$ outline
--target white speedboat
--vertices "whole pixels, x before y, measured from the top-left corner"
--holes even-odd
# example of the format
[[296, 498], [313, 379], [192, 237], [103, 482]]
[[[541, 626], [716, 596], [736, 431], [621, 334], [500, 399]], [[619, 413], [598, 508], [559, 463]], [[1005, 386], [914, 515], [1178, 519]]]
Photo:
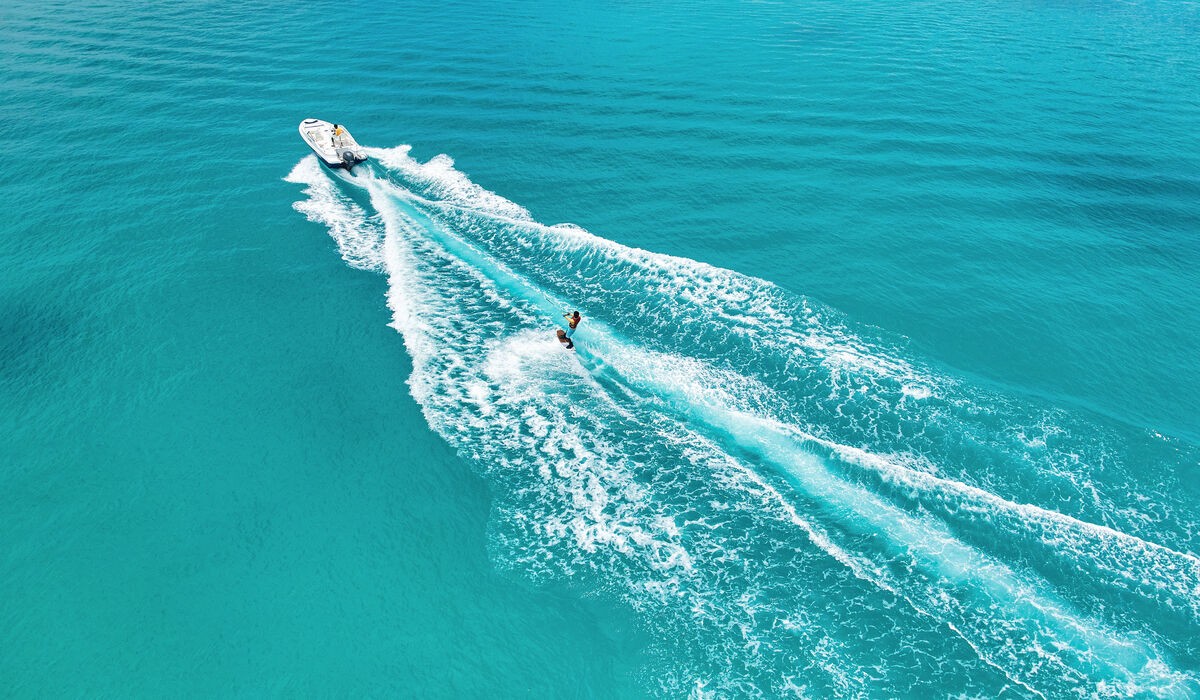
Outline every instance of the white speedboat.
[[360, 145], [353, 138], [344, 126], [317, 119], [310, 118], [300, 122], [299, 131], [305, 141], [325, 164], [332, 168], [344, 168], [349, 170], [356, 164], [366, 160], [367, 156]]

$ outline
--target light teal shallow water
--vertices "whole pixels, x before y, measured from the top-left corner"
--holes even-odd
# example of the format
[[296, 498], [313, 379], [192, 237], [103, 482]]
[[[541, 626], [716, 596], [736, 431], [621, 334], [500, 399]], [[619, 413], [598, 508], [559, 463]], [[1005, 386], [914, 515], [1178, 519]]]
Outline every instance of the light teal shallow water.
[[[0, 8], [0, 119], [19, 140], [0, 176], [7, 215], [0, 231], [0, 683], [16, 696], [390, 695], [456, 697], [1194, 696], [1200, 693], [1200, 365], [1194, 357], [1200, 328], [1200, 11], [1183, 3], [800, 3], [262, 4], [7, 4]], [[346, 123], [373, 156], [351, 176], [321, 169], [294, 132], [307, 115]], [[558, 349], [549, 332], [564, 305], [584, 311], [575, 355]]]

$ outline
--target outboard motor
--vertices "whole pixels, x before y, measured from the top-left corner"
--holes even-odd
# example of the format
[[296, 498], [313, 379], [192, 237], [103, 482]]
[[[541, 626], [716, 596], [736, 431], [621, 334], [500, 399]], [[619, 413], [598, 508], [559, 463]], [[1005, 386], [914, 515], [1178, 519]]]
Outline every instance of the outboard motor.
[[338, 152], [344, 164], [351, 166], [359, 162], [356, 153], [351, 149], [343, 149]]

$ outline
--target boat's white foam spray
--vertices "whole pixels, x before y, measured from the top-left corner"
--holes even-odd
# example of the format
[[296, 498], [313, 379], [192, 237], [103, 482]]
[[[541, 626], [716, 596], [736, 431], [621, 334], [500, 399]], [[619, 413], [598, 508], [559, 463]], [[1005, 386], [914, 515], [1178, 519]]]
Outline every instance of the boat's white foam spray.
[[[1052, 412], [968, 388], [959, 380], [921, 367], [891, 347], [853, 332], [835, 313], [764, 282], [685, 259], [627, 248], [572, 226], [543, 226], [520, 207], [470, 182], [444, 155], [422, 165], [403, 148], [370, 152], [381, 166], [334, 178], [306, 157], [287, 179], [306, 186], [297, 210], [327, 227], [347, 263], [387, 274], [392, 319], [415, 363], [409, 386], [430, 424], [495, 482], [498, 501], [494, 535], [497, 562], [540, 580], [563, 581], [628, 603], [663, 642], [656, 678], [668, 694], [805, 695], [907, 694], [920, 687], [931, 665], [962, 676], [963, 691], [992, 696], [1006, 687], [1030, 695], [1185, 695], [1197, 689], [1187, 632], [1200, 620], [1200, 560], [1185, 552], [1194, 531], [1183, 507], [1148, 521], [1134, 505], [1094, 485], [1089, 459], [1118, 448], [1079, 442]], [[567, 301], [587, 315], [577, 355], [562, 351], [547, 328]], [[1132, 605], [1130, 614], [1105, 611], [1094, 592], [1120, 592]], [[355, 189], [369, 198], [369, 210], [346, 194]]]

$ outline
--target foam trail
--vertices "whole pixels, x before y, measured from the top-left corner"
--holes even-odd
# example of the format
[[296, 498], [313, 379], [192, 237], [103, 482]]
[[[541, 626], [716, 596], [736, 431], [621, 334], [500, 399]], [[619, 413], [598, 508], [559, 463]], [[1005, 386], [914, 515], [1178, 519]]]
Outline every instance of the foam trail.
[[[689, 367], [678, 358], [654, 358], [635, 382], [653, 385], [658, 393], [678, 399], [686, 412], [702, 415], [706, 423], [723, 431], [729, 439], [757, 452], [792, 475], [795, 483], [828, 508], [844, 509], [855, 514], [855, 527], [872, 526], [873, 534], [884, 535], [905, 554], [915, 556], [944, 581], [969, 584], [1024, 618], [1047, 626], [1030, 634], [1034, 637], [1045, 637], [1061, 649], [1069, 644], [1080, 657], [1095, 655], [1115, 661], [1129, 679], [1148, 665], [1157, 668], [1161, 662], [1152, 651], [1136, 642], [1121, 640], [1111, 632], [1078, 617], [1065, 604], [1040, 591], [1009, 568], [958, 541], [949, 530], [935, 521], [914, 518], [878, 497], [837, 479], [825, 463], [788, 437], [795, 432], [789, 426], [732, 408], [729, 404], [713, 397], [711, 374], [701, 367], [690, 377], [679, 369]], [[671, 383], [663, 384], [656, 381], [670, 371]], [[1018, 635], [1017, 630], [1008, 629], [1005, 634]], [[984, 495], [988, 502], [998, 500]]]
[[[546, 227], [531, 221], [524, 210], [482, 190], [452, 168], [448, 159], [440, 157], [425, 165], [416, 164], [403, 151], [376, 153], [401, 170], [431, 182], [431, 191], [447, 201], [420, 201], [441, 210], [454, 209], [517, 227], [504, 246], [492, 246], [493, 251], [530, 248], [536, 236], [550, 238], [553, 246], [567, 249], [550, 268], [572, 271], [571, 261], [611, 250], [604, 267], [628, 274], [631, 263], [643, 269], [664, 271], [670, 285], [654, 280], [659, 292], [669, 285], [672, 298], [696, 297], [724, 318], [735, 320], [735, 330], [745, 336], [746, 328], [774, 324], [769, 339], [780, 348], [755, 348], [744, 357], [752, 363], [759, 357], [786, 354], [785, 369], [801, 367], [808, 358], [797, 350], [817, 351], [816, 359], [830, 369], [831, 395], [840, 401], [844, 394], [857, 395], [891, 380], [901, 407], [953, 388], [952, 381], [921, 371], [903, 359], [876, 351], [841, 328], [813, 324], [801, 329], [776, 324], [777, 319], [791, 317], [786, 304], [772, 297], [774, 287], [688, 260], [624, 248], [572, 227]], [[834, 439], [823, 426], [806, 426], [814, 442], [829, 446], [839, 457], [853, 463], [889, 467], [874, 470], [909, 489], [918, 484], [926, 485], [930, 503], [948, 486], [955, 494], [989, 502], [983, 511], [1016, 513], [1010, 525], [1028, 530], [1030, 539], [1054, 546], [1065, 537], [1079, 543], [1088, 561], [1069, 564], [1101, 567], [1114, 586], [1138, 589], [1168, 607], [1184, 607], [1200, 622], [1200, 600], [1196, 557], [1110, 527], [1092, 525], [1084, 519], [1029, 505], [1017, 506], [1018, 493], [1009, 498], [995, 497], [963, 480], [921, 478], [918, 470], [900, 465], [901, 459], [887, 459], [848, 447], [850, 439]], [[809, 405], [792, 405], [795, 398], [779, 391], [771, 392], [774, 405], [789, 407], [790, 411], [771, 410], [783, 422], [804, 426]], [[1173, 576], [1135, 581], [1127, 574], [1142, 571], [1168, 571]], [[671, 326], [658, 326], [645, 335], [679, 334], [677, 328], [688, 325], [672, 321]], [[787, 373], [773, 372], [759, 377], [778, 386], [793, 380]], [[1104, 560], [1094, 559], [1090, 546], [1096, 538], [1103, 540]], [[750, 309], [735, 313], [722, 310], [729, 298]], [[718, 352], [737, 346], [725, 334]], [[815, 315], [806, 302], [799, 306], [804, 314]], [[884, 417], [867, 415], [868, 422], [882, 423]], [[835, 406], [839, 416], [845, 416], [844, 402]], [[1113, 511], [1098, 513], [1106, 521]], [[870, 426], [878, 434], [879, 425]]]
[[[665, 347], [689, 346], [689, 352], [710, 351], [710, 361], [731, 360], [747, 364], [766, 382], [799, 403], [794, 421], [819, 412], [836, 419], [823, 421], [815, 427], [846, 445], [868, 440], [885, 445], [899, 436], [896, 452], [956, 452], [977, 471], [1000, 459], [1004, 481], [1014, 491], [1027, 486], [1076, 491], [1071, 507], [1128, 532], [1156, 526], [1147, 536], [1176, 542], [1186, 552], [1200, 526], [1191, 510], [1182, 507], [1167, 513], [1173, 520], [1143, 518], [1141, 493], [1097, 492], [1102, 487], [1088, 473], [1097, 462], [1121, 473], [1110, 445], [1094, 436], [1122, 440], [1094, 424], [1079, 425], [1080, 436], [1072, 435], [1071, 417], [1056, 411], [1021, 405], [920, 367], [891, 348], [852, 333], [837, 314], [803, 298], [794, 298], [768, 283], [686, 259], [628, 248], [568, 225], [546, 226], [533, 221], [523, 209], [475, 186], [443, 156], [421, 165], [407, 156], [407, 147], [372, 153], [404, 177], [407, 187], [418, 191], [452, 228], [470, 232], [500, 259], [520, 261], [544, 288], [570, 289], [580, 303], [594, 299], [619, 312], [623, 331], [634, 337], [661, 339]], [[1168, 469], [1159, 469], [1154, 482], [1142, 485], [1161, 503], [1183, 503], [1176, 492], [1197, 495], [1195, 488]], [[1147, 455], [1146, 466], [1195, 464], [1196, 450], [1172, 455], [1172, 446], [1150, 441], [1158, 455]], [[1014, 461], [1037, 467], [1037, 474], [1014, 473]], [[1048, 475], [1059, 481], [1047, 485]]]
[[[945, 529], [929, 522], [919, 523], [885, 502], [837, 480], [818, 459], [779, 438], [786, 426], [772, 426], [761, 418], [732, 409], [731, 397], [714, 397], [713, 386], [747, 386], [754, 383], [746, 377], [715, 377], [711, 370], [681, 357], [651, 357], [635, 348], [621, 346], [604, 325], [593, 321], [589, 347], [604, 347], [627, 380], [634, 385], [647, 386], [660, 395], [674, 396], [689, 414], [701, 414], [706, 423], [723, 430], [727, 436], [784, 465], [815, 498], [828, 507], [843, 508], [874, 525], [876, 535], [885, 533], [908, 553], [916, 553], [927, 567], [936, 569], [940, 576], [959, 582], [968, 580], [1026, 617], [1047, 619], [1055, 631], [1039, 630], [1035, 635], [1050, 638], [1059, 646], [1072, 645], [1081, 657], [1098, 653], [1109, 658], [1133, 657], [1133, 667], [1119, 669], [1131, 677], [1153, 660], [1150, 654], [1133, 643], [1112, 642], [1109, 635], [1075, 618], [1062, 604], [1036, 592], [1003, 566], [958, 543]], [[491, 268], [493, 275], [504, 276], [503, 266], [485, 262], [477, 251], [468, 255], [475, 264]], [[874, 580], [887, 590], [895, 590], [876, 576]], [[765, 387], [754, 387], [754, 393], [767, 394]], [[671, 377], [669, 384], [657, 381], [660, 377]], [[453, 248], [461, 251], [464, 245], [460, 240]], [[693, 379], [686, 380], [690, 368]]]
[[381, 270], [384, 265], [382, 249], [383, 235], [382, 226], [360, 207], [342, 193], [334, 183], [325, 174], [315, 156], [301, 160], [284, 181], [306, 185], [304, 192], [308, 199], [297, 201], [293, 206], [310, 221], [325, 225], [338, 246], [342, 258], [353, 267], [370, 270]]
[[[327, 226], [347, 261], [387, 273], [389, 306], [415, 365], [409, 384], [431, 426], [477, 463], [497, 487], [497, 561], [539, 579], [567, 579], [616, 596], [638, 610], [664, 646], [658, 677], [668, 695], [704, 688], [735, 694], [783, 695], [799, 668], [816, 694], [861, 694], [869, 687], [895, 694], [915, 693], [928, 671], [912, 661], [930, 655], [962, 673], [963, 692], [996, 696], [1006, 686], [1030, 694], [1185, 695], [1196, 688], [1195, 674], [1175, 668], [1160, 644], [1188, 659], [1186, 643], [1147, 624], [1098, 615], [1076, 589], [980, 535], [1012, 527], [1100, 587], [1125, 584], [1129, 595], [1187, 628], [1200, 593], [1195, 556], [972, 484], [969, 471], [937, 474], [987, 447], [1011, 465], [1013, 452], [995, 442], [954, 443], [927, 430], [986, 436], [985, 427], [956, 414], [961, 385], [854, 335], [826, 310], [755, 280], [680, 258], [627, 249], [574, 227], [538, 225], [524, 209], [473, 184], [443, 156], [421, 165], [399, 150], [371, 152], [389, 168], [344, 179], [370, 196], [370, 215], [318, 167], [297, 167], [288, 179], [308, 185], [298, 210]], [[589, 321], [577, 357], [562, 352], [543, 328], [567, 301], [584, 309]], [[1020, 470], [1003, 489], [1046, 497], [1044, 476]], [[894, 425], [916, 455], [896, 449], [888, 432]], [[1077, 487], [1078, 471], [1065, 471], [1064, 481]], [[1103, 499], [1092, 514], [1112, 514]], [[1173, 576], [1156, 579], [1153, 566]]]
[[[401, 331], [416, 366], [410, 385], [432, 425], [458, 446], [473, 452], [492, 469], [513, 469], [532, 458], [540, 481], [522, 485], [511, 497], [519, 498], [527, 488], [545, 487], [511, 514], [510, 526], [532, 528], [515, 548], [524, 553], [531, 542], [541, 542], [541, 551], [558, 554], [521, 561], [536, 570], [601, 566], [595, 561], [609, 551], [621, 554], [621, 561], [608, 563], [628, 579], [630, 603], [642, 608], [649, 600], [676, 595], [681, 579], [692, 575], [690, 554], [682, 548], [673, 524], [656, 515], [638, 512], [647, 507], [624, 460], [605, 457], [616, 452], [615, 446], [599, 439], [605, 432], [597, 428], [586, 441], [572, 429], [579, 417], [567, 417], [555, 408], [559, 401], [547, 401], [552, 383], [558, 393], [572, 387], [571, 379], [588, 384], [591, 378], [572, 363], [565, 363], [560, 350], [523, 332], [508, 336], [473, 333], [470, 342], [481, 341], [488, 350], [472, 372], [466, 360], [437, 342], [446, 330], [439, 322], [449, 315], [439, 312], [462, 301], [460, 297], [445, 298], [431, 285], [422, 261], [407, 244], [419, 235], [395, 205], [376, 190], [372, 194], [390, 229], [384, 246], [388, 273], [393, 282], [388, 295], [396, 328]], [[519, 304], [506, 300], [484, 280], [478, 280], [497, 305], [520, 316]], [[570, 450], [572, 465], [554, 464], [538, 456]], [[718, 615], [700, 595], [693, 606], [703, 614]], [[720, 459], [713, 454], [697, 452], [690, 459]], [[558, 549], [564, 542], [572, 545], [564, 556]], [[472, 270], [459, 268], [459, 274], [469, 275]]]
[[[1159, 607], [1188, 610], [1193, 621], [1200, 622], [1200, 561], [1196, 557], [1108, 527], [995, 495], [968, 483], [934, 476], [904, 465], [900, 459], [878, 455], [820, 435], [823, 430], [809, 426], [798, 433], [845, 463], [863, 468], [925, 506], [940, 509], [948, 517], [969, 512], [977, 519], [987, 520], [985, 531], [994, 531], [997, 524], [1023, 532], [1026, 540], [1061, 558], [1056, 567], [1092, 574], [1088, 580], [1135, 595]], [[674, 282], [680, 296], [701, 296], [707, 305], [721, 310], [723, 298], [753, 299], [756, 282], [684, 259], [627, 249], [572, 227], [541, 227], [523, 209], [479, 188], [453, 169], [450, 160], [441, 156], [425, 165], [414, 164], [403, 150], [375, 154], [403, 171], [432, 183], [430, 191], [446, 201], [414, 200], [438, 209], [465, 209], [494, 221], [519, 226], [510, 247], [528, 247], [532, 235], [551, 236], [572, 250], [563, 263], [582, 256], [581, 251], [616, 251], [609, 262], [612, 268], [631, 261], [644, 268], [660, 269], [678, 276], [682, 268], [686, 284]], [[840, 391], [837, 383], [862, 377], [898, 379], [901, 401], [946, 390], [947, 381], [920, 371], [902, 359], [872, 352], [870, 347], [839, 329], [816, 326], [801, 332], [786, 326], [772, 333], [790, 354], [797, 348], [821, 351], [820, 361], [834, 369], [832, 393]], [[778, 318], [784, 305], [767, 298], [751, 313], [721, 313], [741, 325], [759, 326]], [[804, 406], [789, 411], [763, 410], [760, 400], [758, 410], [783, 423], [804, 425]], [[771, 397], [775, 406], [788, 406], [791, 397], [757, 388], [754, 393]], [[723, 280], [713, 290], [713, 279]], [[791, 357], [786, 367], [797, 364]]]

